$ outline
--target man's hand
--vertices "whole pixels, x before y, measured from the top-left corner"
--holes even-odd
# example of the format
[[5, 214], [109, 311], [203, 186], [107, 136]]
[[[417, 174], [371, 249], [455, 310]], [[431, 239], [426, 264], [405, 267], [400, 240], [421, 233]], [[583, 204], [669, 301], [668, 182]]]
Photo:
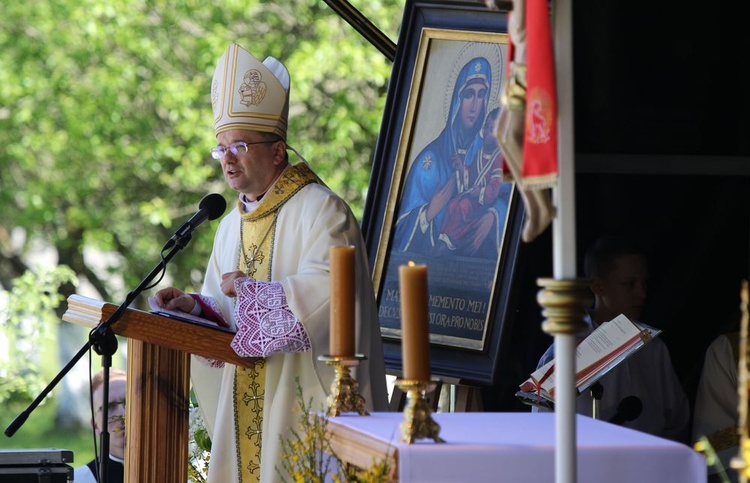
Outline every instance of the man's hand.
[[229, 297], [236, 297], [235, 285], [235, 281], [240, 278], [245, 278], [246, 276], [244, 272], [240, 271], [235, 271], [231, 272], [227, 272], [222, 275], [221, 289], [224, 294]]
[[161, 308], [189, 313], [194, 309], [196, 303], [193, 298], [177, 288], [169, 287], [155, 293], [154, 297], [156, 302]]

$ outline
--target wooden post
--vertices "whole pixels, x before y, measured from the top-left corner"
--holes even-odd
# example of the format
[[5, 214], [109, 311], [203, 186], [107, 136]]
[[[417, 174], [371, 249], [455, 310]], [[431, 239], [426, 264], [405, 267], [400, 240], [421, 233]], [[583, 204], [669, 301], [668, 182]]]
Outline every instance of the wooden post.
[[125, 482], [132, 483], [183, 482], [187, 481], [187, 469], [189, 414], [189, 354], [129, 338], [128, 343], [127, 446], [126, 451]]

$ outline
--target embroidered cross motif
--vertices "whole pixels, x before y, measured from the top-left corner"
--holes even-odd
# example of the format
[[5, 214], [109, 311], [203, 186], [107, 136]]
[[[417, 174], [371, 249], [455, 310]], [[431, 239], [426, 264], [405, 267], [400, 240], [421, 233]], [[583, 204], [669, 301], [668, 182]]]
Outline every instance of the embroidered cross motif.
[[260, 247], [252, 243], [249, 248], [251, 253], [252, 253], [252, 257], [250, 256], [243, 250], [243, 254], [245, 262], [247, 275], [252, 278], [257, 271], [255, 263], [261, 264], [265, 257], [263, 253], [259, 251]]

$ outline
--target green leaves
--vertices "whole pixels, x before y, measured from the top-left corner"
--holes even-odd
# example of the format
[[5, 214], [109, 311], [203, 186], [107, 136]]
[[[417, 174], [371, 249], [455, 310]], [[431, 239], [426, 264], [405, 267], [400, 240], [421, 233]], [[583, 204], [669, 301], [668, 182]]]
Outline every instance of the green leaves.
[[[66, 257], [85, 248], [100, 252], [117, 251], [121, 256], [111, 271], [123, 277], [115, 284], [110, 273], [89, 262], [86, 277], [95, 277], [112, 292], [101, 294], [102, 298], [120, 298], [122, 289], [133, 286], [156, 264], [161, 246], [207, 192], [223, 192], [231, 207], [235, 194], [227, 189], [220, 168], [207, 153], [215, 143], [209, 93], [214, 64], [230, 42], [238, 42], [258, 57], [275, 56], [286, 64], [292, 75], [289, 141], [307, 159], [323, 180], [350, 203], [355, 214], [361, 218], [391, 65], [387, 60], [322, 1], [224, 1], [211, 6], [196, 0], [51, 0], [30, 0], [22, 3], [4, 2], [0, 28], [0, 201], [5, 216], [0, 221], [0, 235], [21, 229], [29, 239], [41, 238], [46, 246], [62, 248], [60, 262], [75, 267], [81, 265]], [[195, 234], [191, 244], [169, 268], [170, 278], [196, 290], [211, 246], [213, 228], [206, 227]], [[372, 21], [394, 39], [404, 2], [389, 0], [377, 3], [357, 2]], [[34, 254], [0, 236], [0, 250], [28, 261]], [[0, 282], [7, 287], [10, 279], [23, 271], [0, 260]]]
[[35, 349], [40, 347], [44, 339], [52, 336], [45, 328], [53, 327], [57, 321], [53, 311], [63, 299], [58, 292], [60, 286], [67, 283], [73, 284], [77, 282], [75, 275], [71, 269], [65, 266], [59, 266], [52, 269], [41, 269], [27, 272], [15, 280], [11, 290], [0, 294], [0, 345], [8, 346], [0, 350], [0, 404], [11, 402], [28, 402], [42, 390], [45, 384], [41, 372], [41, 361], [39, 351]]

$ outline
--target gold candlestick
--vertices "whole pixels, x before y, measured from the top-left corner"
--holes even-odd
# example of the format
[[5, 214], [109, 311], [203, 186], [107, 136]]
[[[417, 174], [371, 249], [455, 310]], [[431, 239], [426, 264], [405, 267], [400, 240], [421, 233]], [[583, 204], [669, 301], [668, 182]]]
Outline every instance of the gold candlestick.
[[404, 409], [404, 421], [400, 424], [401, 434], [401, 441], [411, 445], [417, 439], [431, 438], [435, 443], [442, 443], [446, 442], [439, 436], [440, 427], [431, 417], [431, 408], [425, 397], [425, 393], [429, 392], [435, 389], [435, 383], [431, 381], [427, 381], [411, 379], [398, 379], [394, 382], [399, 388], [407, 394], [407, 403]]
[[366, 359], [364, 355], [346, 356], [339, 356], [323, 355], [318, 357], [318, 360], [325, 362], [326, 364], [334, 367], [335, 371], [334, 379], [331, 385], [331, 394], [327, 397], [328, 410], [328, 414], [335, 416], [348, 412], [356, 412], [360, 415], [370, 415], [365, 408], [365, 401], [359, 392], [357, 381], [351, 377], [350, 368], [358, 365], [360, 361]]

